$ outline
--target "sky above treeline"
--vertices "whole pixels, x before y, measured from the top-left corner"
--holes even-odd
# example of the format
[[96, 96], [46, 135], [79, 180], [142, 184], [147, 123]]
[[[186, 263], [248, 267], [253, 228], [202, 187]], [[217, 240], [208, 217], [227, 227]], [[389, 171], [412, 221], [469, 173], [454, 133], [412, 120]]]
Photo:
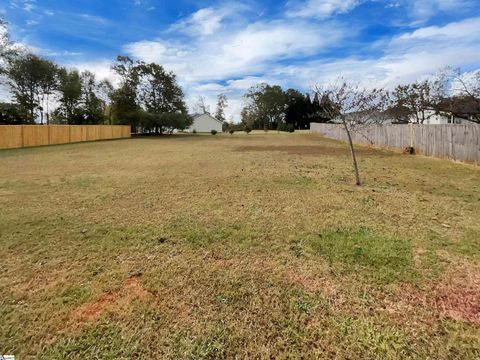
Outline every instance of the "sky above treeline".
[[92, 71], [100, 78], [112, 78], [110, 66], [114, 58], [120, 54], [148, 62], [156, 62], [175, 72], [185, 92], [188, 105], [192, 108], [200, 94], [204, 96], [214, 112], [216, 94], [225, 93], [230, 100], [226, 115], [238, 121], [244, 92], [252, 85], [262, 82], [309, 91], [317, 84], [332, 81], [340, 76], [372, 86], [392, 87], [396, 84], [422, 79], [449, 65], [469, 71], [480, 69], [480, 0], [385, 0], [289, 0], [237, 1], [179, 0], [68, 1], [48, 0], [0, 0], [0, 13], [8, 21], [12, 39], [29, 47], [38, 53], [62, 65]]

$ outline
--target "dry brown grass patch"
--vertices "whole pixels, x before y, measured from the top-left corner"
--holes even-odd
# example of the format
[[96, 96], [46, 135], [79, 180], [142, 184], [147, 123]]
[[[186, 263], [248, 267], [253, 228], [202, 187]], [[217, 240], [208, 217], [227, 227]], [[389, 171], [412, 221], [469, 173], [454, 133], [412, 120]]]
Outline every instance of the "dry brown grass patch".
[[[281, 152], [293, 155], [311, 155], [316, 156], [320, 155], [327, 156], [349, 156], [348, 149], [339, 145], [335, 146], [313, 145], [287, 145], [283, 146], [273, 145], [251, 145], [249, 146], [241, 146], [236, 148], [235, 151], [242, 152], [264, 152], [268, 151]], [[371, 148], [363, 147], [359, 147], [356, 149], [358, 154], [371, 156], [389, 154]]]
[[141, 284], [138, 276], [132, 276], [127, 279], [119, 290], [105, 293], [88, 303], [84, 304], [74, 311], [74, 319], [81, 322], [92, 322], [98, 320], [106, 311], [117, 312], [126, 308], [133, 299], [145, 300], [152, 295], [146, 291]]

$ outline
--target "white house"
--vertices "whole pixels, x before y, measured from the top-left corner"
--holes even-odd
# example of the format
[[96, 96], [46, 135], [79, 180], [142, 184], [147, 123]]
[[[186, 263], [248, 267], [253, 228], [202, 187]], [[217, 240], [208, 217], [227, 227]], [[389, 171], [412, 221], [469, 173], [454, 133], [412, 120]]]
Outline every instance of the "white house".
[[220, 133], [222, 132], [222, 121], [219, 120], [207, 113], [203, 114], [198, 114], [192, 115], [193, 119], [193, 124], [185, 131], [190, 132], [196, 131], [200, 133], [203, 132], [211, 132], [213, 129]]
[[[431, 125], [440, 124], [461, 124], [469, 121], [468, 120], [456, 117], [451, 113], [443, 112], [438, 112], [438, 113], [433, 110], [423, 110], [423, 114], [419, 113], [418, 118], [425, 118], [423, 124], [433, 124]], [[410, 121], [414, 123], [416, 122], [416, 118], [413, 116], [411, 116]]]

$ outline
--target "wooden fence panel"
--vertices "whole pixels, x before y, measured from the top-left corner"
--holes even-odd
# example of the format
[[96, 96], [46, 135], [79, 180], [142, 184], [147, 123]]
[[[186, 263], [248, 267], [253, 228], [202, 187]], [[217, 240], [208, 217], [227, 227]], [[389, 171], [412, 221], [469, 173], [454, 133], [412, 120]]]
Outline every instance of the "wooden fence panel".
[[124, 138], [131, 137], [131, 127], [129, 126], [123, 126], [122, 129], [122, 137]]
[[111, 126], [112, 130], [112, 138], [122, 138], [122, 127], [115, 126]]
[[23, 133], [23, 146], [26, 147], [49, 145], [49, 126], [29, 125], [22, 125]]
[[59, 144], [88, 141], [105, 140], [110, 139], [127, 138], [131, 137], [130, 126], [118, 125], [0, 125], [0, 149], [4, 149]]
[[100, 129], [95, 125], [91, 125], [93, 126], [87, 126], [86, 137], [86, 141], [96, 141], [101, 139], [100, 136]]
[[[393, 150], [401, 150], [408, 146], [412, 145], [418, 154], [435, 157], [477, 164], [480, 164], [480, 125], [476, 124], [455, 124], [433, 125], [408, 124], [404, 125], [377, 125], [367, 127], [357, 132], [352, 132], [352, 138], [355, 143], [372, 145]], [[311, 123], [311, 128], [312, 132], [321, 134], [327, 137], [339, 140], [346, 141], [346, 135], [342, 125], [336, 124], [327, 124]]]
[[112, 126], [108, 125], [106, 125], [99, 127], [100, 129], [100, 139], [104, 140], [107, 139], [112, 139], [113, 137], [112, 130]]
[[80, 142], [85, 140], [82, 140], [82, 126], [71, 126], [69, 127], [70, 135], [70, 142], [74, 143], [75, 142]]
[[52, 125], [47, 127], [49, 127], [49, 143], [50, 145], [55, 144], [62, 144], [69, 143], [71, 142], [70, 137], [70, 126], [66, 125]]
[[9, 126], [0, 126], [0, 149], [18, 148], [23, 146], [22, 129], [22, 125], [11, 125]]

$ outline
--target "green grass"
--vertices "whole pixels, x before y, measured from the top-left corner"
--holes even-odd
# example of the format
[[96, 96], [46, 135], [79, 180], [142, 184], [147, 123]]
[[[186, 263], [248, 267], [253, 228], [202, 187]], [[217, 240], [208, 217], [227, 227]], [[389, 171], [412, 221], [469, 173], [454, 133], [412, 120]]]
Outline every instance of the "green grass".
[[347, 145], [308, 134], [259, 133], [209, 136], [168, 136], [0, 151], [0, 353], [13, 354], [22, 359], [115, 359], [150, 358], [191, 359], [260, 358], [479, 359], [480, 319], [473, 300], [479, 292], [480, 264], [480, 171], [477, 167], [359, 147], [358, 155], [363, 187], [355, 187]]
[[322, 232], [315, 236], [308, 237], [308, 242], [314, 252], [324, 258], [330, 263], [344, 271], [359, 273], [366, 271], [367, 275], [376, 279], [387, 282], [411, 279], [415, 272], [412, 265], [412, 248], [410, 242], [399, 237], [385, 236], [381, 236], [370, 230], [363, 228], [351, 230], [339, 230]]

